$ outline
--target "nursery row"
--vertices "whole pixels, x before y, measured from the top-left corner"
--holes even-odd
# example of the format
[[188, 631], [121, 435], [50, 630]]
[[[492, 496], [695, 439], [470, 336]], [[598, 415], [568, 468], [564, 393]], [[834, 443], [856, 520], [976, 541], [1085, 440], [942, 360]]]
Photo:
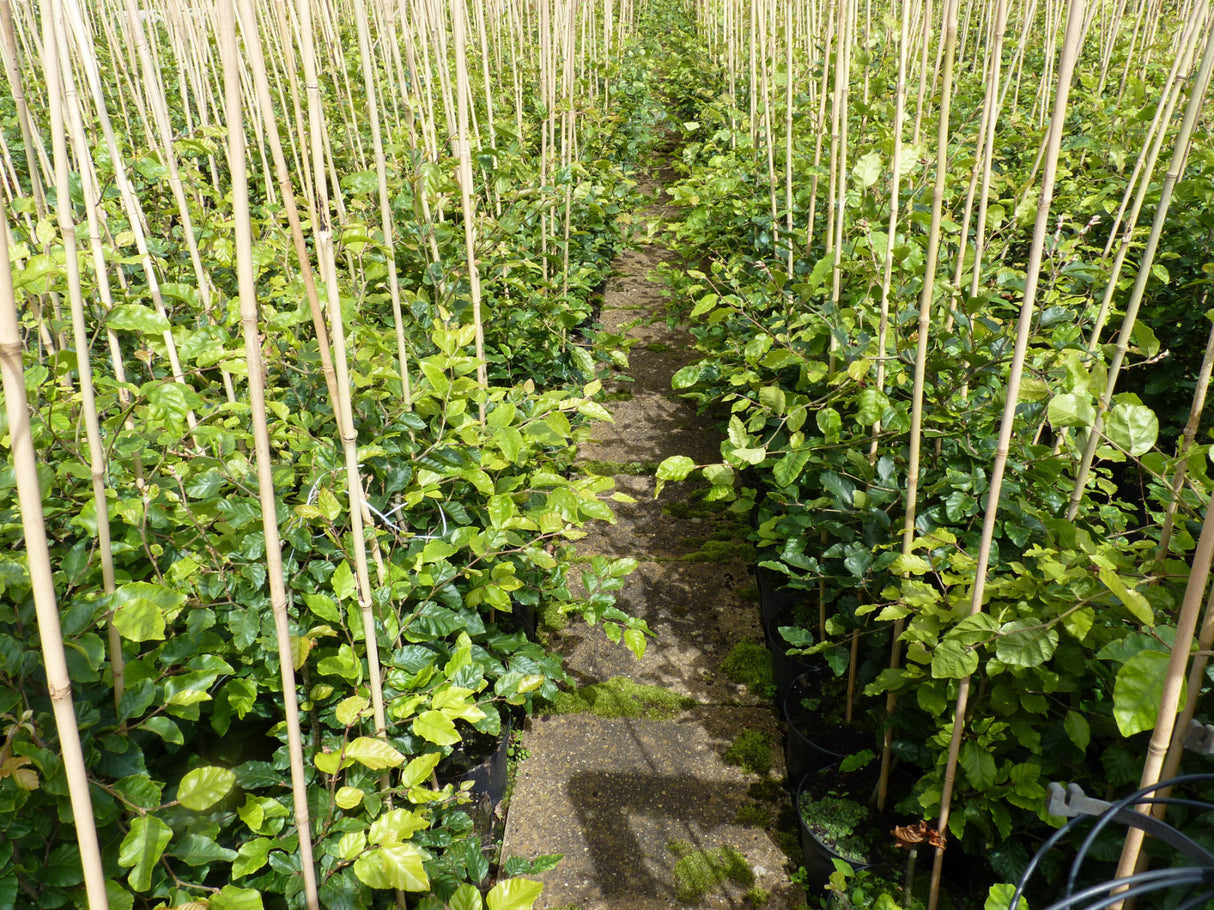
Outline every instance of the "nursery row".
[[98, 3], [0, 4], [7, 91], [0, 94], [4, 208], [0, 308], [7, 414], [0, 431], [14, 458], [0, 473], [0, 906], [160, 906], [361, 908], [388, 905], [523, 910], [538, 898], [531, 859], [494, 857], [460, 772], [518, 716], [566, 679], [559, 660], [533, 637], [537, 614], [582, 616], [640, 655], [648, 630], [613, 606], [630, 561], [599, 559], [574, 569], [570, 547], [588, 520], [610, 520], [610, 479], [571, 473], [572, 446], [590, 420], [606, 420], [595, 372], [627, 361], [592, 334], [596, 297], [637, 197], [629, 172], [656, 136], [657, 109], [643, 79], [652, 51], [637, 42], [632, 5], [557, 3]]
[[[1090, 789], [1125, 793], [1176, 771], [1189, 719], [1199, 713], [1212, 626], [1195, 636], [1211, 559], [1209, 420], [1203, 410], [1209, 367], [1210, 154], [1203, 107], [1213, 53], [1208, 5], [1016, 4], [791, 5], [703, 0], [667, 78], [683, 86], [681, 176], [671, 193], [682, 208], [667, 237], [692, 268], [667, 273], [677, 301], [671, 318], [690, 320], [703, 357], [674, 376], [674, 385], [720, 419], [726, 437], [719, 465], [667, 458], [657, 476], [671, 482], [697, 472], [714, 485], [711, 494], [755, 515], [761, 570], [774, 574], [795, 602], [774, 633], [789, 655], [838, 677], [840, 742], [854, 767], [871, 751], [877, 811], [902, 813], [901, 825], [918, 824], [936, 854], [927, 905], [939, 901], [943, 854], [964, 851], [992, 881], [1014, 882], [1059, 820], [1046, 812], [1047, 783], [1074, 781]], [[872, 882], [862, 877], [831, 885], [862, 901], [877, 900]], [[1125, 830], [1105, 829], [1101, 856], [1116, 859]], [[1133, 869], [1141, 838], [1129, 837], [1120, 868]], [[1041, 881], [1067, 860], [1058, 852], [1046, 856]]]

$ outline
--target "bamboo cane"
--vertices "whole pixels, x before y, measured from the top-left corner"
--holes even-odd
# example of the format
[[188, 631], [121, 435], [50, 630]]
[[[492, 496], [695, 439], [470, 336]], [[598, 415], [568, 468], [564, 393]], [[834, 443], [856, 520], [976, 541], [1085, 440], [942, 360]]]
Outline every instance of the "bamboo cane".
[[[1158, 782], [1175, 725], [1185, 671], [1214, 551], [1214, 499], [1209, 505], [1198, 542], [1176, 625], [1176, 631], [1160, 701], [1155, 729], [1149, 743], [1140, 786], [1146, 787]], [[1156, 218], [1143, 260], [1131, 307], [1135, 308], [1145, 282], [1144, 272], [1148, 272], [1163, 217], [1166, 213], [1170, 196], [1186, 154], [1193, 127], [1202, 106], [1214, 63], [1214, 22], [1208, 32], [1199, 70], [1195, 77], [1171, 168], [1164, 182]], [[1117, 872], [1119, 878], [1130, 874], [1136, 865], [1142, 842], [1141, 830], [1131, 827], [1127, 833]], [[1113, 379], [1113, 369], [1110, 365], [1110, 384]], [[1099, 431], [1094, 427], [1093, 436]]]
[[[994, 462], [991, 469], [982, 533], [970, 603], [970, 616], [981, 612], [1004, 475], [1014, 428], [1020, 388], [1031, 332], [1045, 240], [1048, 230], [1053, 191], [1067, 110], [1071, 80], [1080, 51], [1085, 0], [1070, 0], [1065, 36], [1058, 66], [1058, 82], [1050, 125], [1032, 242], [1026, 269], [1026, 285], [1017, 323], [1016, 336]], [[960, 680], [945, 769], [937, 828], [943, 835], [947, 832], [953, 791], [971, 681], [968, 675]], [[932, 910], [937, 907], [944, 848], [938, 845], [935, 850], [928, 906]]]
[[[898, 80], [896, 89], [891, 170], [890, 213], [887, 244], [884, 259], [878, 337], [877, 387], [884, 390], [889, 321], [889, 303], [892, 280], [893, 254], [898, 223], [901, 174], [902, 135], [904, 126], [907, 91], [906, 83], [908, 31], [912, 3], [902, 3], [899, 38]], [[897, 703], [897, 693], [889, 692], [886, 699], [886, 723], [883, 735], [882, 760], [877, 795], [878, 811], [885, 811], [892, 762], [892, 751], [893, 728], [890, 722]], [[904, 619], [895, 620], [892, 635], [890, 669], [899, 669], [901, 658], [901, 637], [905, 626]], [[875, 425], [870, 450], [870, 462], [875, 462], [878, 447], [879, 427], [879, 422]], [[905, 553], [908, 542], [904, 535], [903, 545]]]
[[224, 58], [225, 94], [229, 165], [231, 172], [241, 319], [248, 367], [249, 392], [268, 575], [278, 648], [284, 711], [287, 729], [292, 791], [306, 906], [311, 910], [320, 909], [314, 860], [291, 639], [273, 480], [269, 430], [267, 425], [261, 344], [259, 334], [257, 296], [252, 257], [253, 239], [249, 205], [242, 110], [238, 69], [234, 0], [219, 0], [217, 30]]
[[1165, 222], [1174, 188], [1182, 173], [1189, 153], [1192, 135], [1208, 89], [1214, 55], [1214, 24], [1207, 36], [1201, 64], [1195, 77], [1170, 166], [1162, 185], [1153, 224], [1140, 261], [1138, 275], [1123, 320], [1115, 351], [1109, 365], [1106, 385], [1098, 404], [1097, 414], [1080, 462], [1071, 494], [1066, 520], [1073, 520], [1078, 511], [1103, 426], [1103, 415], [1109, 408], [1118, 377], [1131, 341], [1134, 326]]
[[[16, 486], [46, 678], [65, 771], [90, 910], [108, 910], [104, 872], [91, 801], [88, 778], [76, 718], [42, 510], [42, 500], [25, 386], [22, 343], [9, 261], [10, 238], [7, 213], [0, 213], [0, 250], [4, 250], [0, 274], [0, 366]], [[61, 91], [51, 2], [42, 7], [48, 95], [56, 99]]]

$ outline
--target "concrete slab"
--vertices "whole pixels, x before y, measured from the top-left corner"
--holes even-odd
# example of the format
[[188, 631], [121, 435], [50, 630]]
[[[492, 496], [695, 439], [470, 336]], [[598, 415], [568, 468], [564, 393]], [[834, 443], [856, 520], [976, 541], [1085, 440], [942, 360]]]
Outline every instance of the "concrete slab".
[[[539, 877], [546, 887], [537, 908], [574, 905], [582, 910], [681, 906], [675, 892], [673, 843], [682, 842], [696, 849], [732, 848], [744, 856], [755, 877], [754, 886], [769, 891], [768, 908], [793, 908], [802, 898], [787, 881], [783, 857], [764, 830], [737, 824], [737, 811], [747, 803], [748, 775], [719, 758], [734, 733], [745, 726], [769, 724], [769, 713], [759, 709], [712, 707], [691, 712], [682, 723], [563, 715], [531, 721], [524, 742], [531, 755], [519, 767], [502, 856], [564, 853], [559, 867]], [[719, 908], [750, 907], [743, 887], [729, 883], [706, 895], [697, 906]]]

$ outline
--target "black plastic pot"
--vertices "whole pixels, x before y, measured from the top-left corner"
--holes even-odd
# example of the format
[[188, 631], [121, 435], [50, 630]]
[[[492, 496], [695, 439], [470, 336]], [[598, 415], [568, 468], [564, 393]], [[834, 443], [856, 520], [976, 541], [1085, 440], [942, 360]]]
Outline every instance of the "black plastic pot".
[[782, 698], [781, 704], [786, 730], [785, 747], [786, 767], [790, 786], [804, 776], [838, 762], [843, 756], [821, 744], [822, 726], [814, 724], [799, 707], [799, 700], [807, 694], [820, 694], [829, 671], [823, 667], [814, 669], [797, 677]]
[[808, 774], [801, 777], [795, 793], [795, 807], [799, 825], [803, 864], [806, 871], [806, 889], [812, 892], [818, 892], [828, 883], [831, 873], [835, 871], [834, 859], [842, 860], [856, 870], [873, 868], [873, 863], [859, 861], [843, 856], [815, 836], [805, 823], [800, 810], [801, 796], [807, 782], [813, 778], [813, 774]]
[[512, 719], [503, 718], [502, 733], [496, 747], [487, 754], [469, 755], [466, 742], [460, 742], [438, 768], [439, 782], [460, 784], [471, 780], [473, 793], [486, 796], [495, 807], [505, 795], [508, 779], [508, 749], [513, 723]]
[[756, 565], [756, 576], [759, 593], [760, 612], [763, 630], [770, 641], [773, 635], [778, 636], [777, 627], [792, 624], [796, 605], [805, 592], [785, 586], [788, 577], [781, 573]]
[[786, 650], [788, 646], [776, 627], [766, 635], [766, 645], [771, 654], [773, 675], [777, 701], [782, 702], [794, 681], [803, 675], [813, 673], [816, 666], [797, 657], [789, 656]]

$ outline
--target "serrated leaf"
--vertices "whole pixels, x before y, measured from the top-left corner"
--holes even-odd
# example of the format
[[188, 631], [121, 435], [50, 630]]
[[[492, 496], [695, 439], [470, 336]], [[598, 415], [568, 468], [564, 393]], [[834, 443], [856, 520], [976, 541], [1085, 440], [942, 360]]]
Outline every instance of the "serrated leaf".
[[990, 790], [994, 786], [996, 779], [996, 763], [994, 757], [976, 741], [970, 740], [962, 745], [959, 756], [959, 762], [971, 784], [980, 791]]
[[998, 659], [1010, 665], [1028, 668], [1039, 666], [1051, 658], [1057, 646], [1059, 638], [1057, 630], [1051, 627], [1042, 629], [1040, 621], [1024, 619], [1010, 622], [1002, 626], [996, 642], [996, 654]]
[[229, 769], [215, 766], [207, 766], [188, 771], [181, 780], [178, 791], [178, 801], [186, 808], [196, 812], [205, 811], [225, 797], [236, 783], [236, 774]]
[[979, 658], [977, 652], [953, 640], [945, 639], [936, 648], [931, 657], [931, 674], [933, 678], [961, 679], [975, 672], [979, 664]]

